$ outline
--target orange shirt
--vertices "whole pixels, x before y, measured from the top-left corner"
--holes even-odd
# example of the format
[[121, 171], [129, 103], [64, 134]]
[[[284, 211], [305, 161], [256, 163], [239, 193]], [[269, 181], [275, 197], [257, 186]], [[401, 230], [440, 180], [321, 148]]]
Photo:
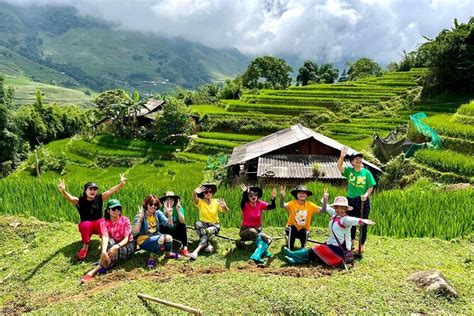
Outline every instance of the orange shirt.
[[316, 206], [314, 203], [307, 201], [302, 205], [298, 204], [298, 200], [291, 200], [287, 205], [287, 209], [289, 214], [288, 219], [287, 226], [296, 226], [298, 230], [303, 229], [309, 231], [311, 224], [311, 219], [314, 214], [320, 212], [320, 207]]

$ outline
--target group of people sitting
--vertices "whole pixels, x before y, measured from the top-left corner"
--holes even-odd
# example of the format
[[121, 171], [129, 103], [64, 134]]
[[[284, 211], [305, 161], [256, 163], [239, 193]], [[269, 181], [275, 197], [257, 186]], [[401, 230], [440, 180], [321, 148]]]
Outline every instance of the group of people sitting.
[[[213, 249], [210, 240], [213, 235], [218, 235], [221, 228], [219, 224], [219, 212], [230, 211], [223, 198], [213, 199], [218, 187], [214, 184], [206, 183], [193, 190], [192, 199], [199, 212], [199, 219], [194, 226], [199, 239], [199, 244], [193, 252], [189, 252], [185, 213], [180, 197], [171, 191], [167, 191], [159, 198], [153, 194], [146, 197], [132, 224], [128, 218], [122, 214], [122, 204], [118, 199], [108, 199], [125, 186], [126, 178], [120, 173], [120, 183], [101, 194], [96, 183], [90, 182], [85, 184], [82, 196], [78, 198], [67, 192], [64, 180], [60, 180], [58, 187], [62, 195], [77, 207], [80, 217], [79, 229], [82, 239], [82, 246], [77, 255], [78, 260], [84, 260], [87, 256], [90, 239], [93, 234], [101, 236], [101, 253], [99, 263], [82, 277], [81, 282], [88, 282], [97, 274], [112, 269], [119, 261], [130, 257], [139, 248], [151, 253], [146, 263], [149, 268], [156, 267], [155, 255], [164, 252], [164, 258], [177, 259], [183, 256], [196, 261], [201, 250], [212, 253]], [[364, 196], [336, 197], [333, 204], [328, 205], [329, 194], [324, 190], [321, 208], [306, 199], [314, 194], [303, 185], [297, 186], [291, 193], [294, 199], [285, 204], [285, 187], [280, 188], [280, 207], [288, 211], [288, 220], [286, 230], [287, 245], [284, 249], [285, 259], [291, 264], [298, 264], [318, 260], [331, 266], [337, 266], [349, 261], [356, 230], [350, 231], [354, 226], [375, 224], [368, 217], [368, 211], [361, 217], [348, 216], [347, 212], [352, 210], [351, 201], [364, 210], [369, 209], [368, 196], [372, 191], [376, 181], [366, 181], [368, 170], [357, 168], [361, 164], [362, 154], [357, 154], [350, 157], [352, 167], [342, 167], [340, 172], [348, 177], [348, 185], [359, 185], [364, 181]], [[250, 258], [258, 264], [264, 264], [264, 258], [272, 256], [268, 249], [272, 239], [262, 231], [262, 211], [276, 209], [276, 189], [272, 190], [270, 203], [262, 201], [263, 191], [259, 186], [248, 186], [241, 184], [242, 196], [241, 202], [242, 220], [237, 247], [248, 241], [254, 241], [255, 249]], [[329, 238], [325, 243], [306, 249], [305, 247], [313, 214], [325, 212], [331, 216], [329, 223]], [[172, 252], [173, 239], [182, 244], [178, 252]], [[346, 157], [347, 147], [343, 149], [337, 166]], [[294, 245], [297, 238], [301, 244], [301, 249], [295, 250]], [[105, 212], [102, 217], [103, 204], [106, 200]]]

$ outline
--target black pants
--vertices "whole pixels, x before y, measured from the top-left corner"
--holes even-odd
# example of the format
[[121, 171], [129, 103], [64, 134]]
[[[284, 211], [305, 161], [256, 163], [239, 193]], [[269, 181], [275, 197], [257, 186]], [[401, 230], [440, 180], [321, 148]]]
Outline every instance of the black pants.
[[187, 234], [186, 225], [182, 223], [179, 222], [174, 228], [168, 227], [169, 226], [160, 225], [159, 229], [160, 233], [164, 234], [168, 234], [172, 236], [172, 238], [178, 240], [182, 243], [183, 247], [188, 245]]
[[298, 230], [296, 226], [289, 226], [285, 228], [285, 232], [288, 237], [288, 246], [290, 250], [294, 250], [294, 244], [296, 239], [299, 239], [301, 244], [301, 248], [304, 248], [307, 240], [308, 231], [304, 229]]
[[[353, 210], [347, 212], [348, 216], [356, 217], [360, 218], [361, 214], [361, 200], [360, 196], [355, 198], [348, 198], [348, 204], [353, 207]], [[362, 214], [362, 218], [364, 219], [368, 219], [370, 211], [370, 199], [368, 198], [364, 203], [363, 211]], [[361, 244], [364, 245], [367, 237], [367, 225], [361, 225], [362, 229]], [[357, 226], [352, 226], [351, 231], [351, 239], [355, 241]]]

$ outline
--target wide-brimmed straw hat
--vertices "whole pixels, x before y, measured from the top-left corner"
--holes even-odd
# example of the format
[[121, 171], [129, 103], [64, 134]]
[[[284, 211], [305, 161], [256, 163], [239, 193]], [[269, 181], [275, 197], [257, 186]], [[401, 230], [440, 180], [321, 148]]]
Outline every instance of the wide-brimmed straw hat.
[[[207, 183], [200, 185], [203, 186], [212, 191], [213, 194], [215, 194], [217, 190], [217, 186], [215, 184], [211, 183]], [[196, 195], [199, 197], [200, 198], [204, 198], [204, 193], [200, 193]]]
[[346, 207], [349, 211], [353, 209], [353, 207], [348, 205], [348, 199], [346, 197], [342, 196], [337, 196], [336, 198], [335, 196], [334, 203], [330, 205], [333, 207], [336, 206], [341, 206]]
[[261, 198], [263, 194], [263, 190], [259, 187], [255, 186], [251, 186], [250, 188], [249, 186], [249, 192], [253, 192], [257, 194], [259, 198]]
[[180, 198], [180, 197], [176, 195], [173, 191], [166, 191], [163, 196], [159, 198], [160, 201], [163, 205], [164, 201], [168, 198], [172, 198], [173, 199], [175, 204], [177, 203]]
[[312, 191], [308, 190], [305, 185], [297, 185], [294, 190], [291, 191], [291, 193], [297, 200], [297, 193], [300, 192], [304, 192], [307, 194], [307, 198], [308, 197], [313, 195]]

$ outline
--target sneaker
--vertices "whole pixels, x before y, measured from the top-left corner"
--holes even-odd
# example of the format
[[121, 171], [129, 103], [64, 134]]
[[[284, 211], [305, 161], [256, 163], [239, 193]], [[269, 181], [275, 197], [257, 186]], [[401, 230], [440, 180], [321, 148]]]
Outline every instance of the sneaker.
[[84, 275], [81, 279], [81, 283], [86, 283], [92, 280], [94, 276], [88, 274]]
[[154, 268], [156, 265], [156, 263], [154, 259], [153, 258], [149, 258], [147, 261], [147, 267], [150, 269]]
[[180, 255], [178, 253], [174, 253], [173, 252], [165, 254], [165, 258], [168, 259], [180, 259]]
[[97, 272], [97, 274], [105, 274], [107, 271], [107, 269], [103, 267], [101, 267]]
[[203, 250], [206, 252], [211, 253], [214, 249], [214, 247], [210, 244]]
[[179, 252], [180, 254], [186, 257], [190, 257], [190, 253], [187, 248], [182, 248], [184, 249], [180, 249]]
[[88, 251], [88, 248], [82, 248], [78, 251], [77, 255], [77, 259], [82, 261], [83, 260], [84, 260], [87, 255]]
[[189, 257], [191, 261], [192, 260], [196, 260], [198, 256], [197, 254], [193, 253], [191, 253]]

